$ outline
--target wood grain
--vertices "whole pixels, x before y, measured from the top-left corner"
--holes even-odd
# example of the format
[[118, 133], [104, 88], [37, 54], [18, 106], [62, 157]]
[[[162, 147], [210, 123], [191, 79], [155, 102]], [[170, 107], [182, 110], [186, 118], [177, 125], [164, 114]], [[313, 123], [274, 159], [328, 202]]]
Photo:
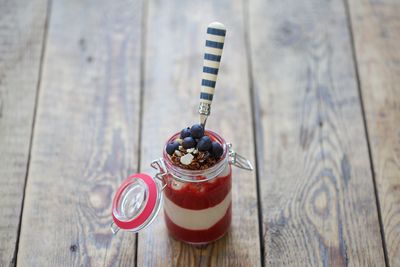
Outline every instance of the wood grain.
[[114, 4], [109, 1], [87, 0], [83, 1], [53, 1], [47, 42], [44, 61], [43, 72], [26, 194], [18, 258], [18, 266], [100, 266], [104, 265], [131, 266], [135, 264], [135, 235], [128, 233], [113, 237], [109, 228], [111, 221], [111, 200], [116, 189], [123, 179], [137, 170], [138, 154], [138, 136], [140, 84], [141, 16], [142, 6], [141, 1], [122, 1]]
[[[164, 143], [172, 134], [189, 125], [198, 122], [199, 118], [197, 111], [199, 99], [204, 45], [207, 25], [211, 22], [217, 20], [225, 24], [227, 31], [221, 65], [210, 118], [207, 122], [207, 127], [220, 133], [229, 141], [233, 143], [236, 150], [254, 162], [254, 149], [247, 60], [244, 43], [243, 8], [241, 2], [224, 0], [217, 3], [210, 1], [149, 1], [146, 40], [146, 65], [142, 136], [141, 171], [151, 172], [149, 165], [151, 161], [160, 157]], [[138, 249], [138, 266], [260, 266], [260, 256], [256, 186], [255, 173], [233, 169], [233, 227], [227, 236], [221, 240], [204, 248], [196, 248], [176, 241], [167, 234], [162, 212], [152, 225], [139, 234]]]
[[13, 266], [15, 262], [16, 244], [17, 243], [26, 174], [28, 166], [30, 141], [32, 130], [32, 124], [34, 117], [35, 101], [39, 77], [40, 64], [46, 16], [47, 4], [46, 0], [32, 1], [0, 1], [0, 8], [0, 266]]
[[259, 1], [249, 1], [249, 12], [247, 17], [249, 21], [251, 52], [254, 82], [259, 166], [263, 213], [263, 229], [265, 244], [265, 265], [272, 266], [385, 266], [372, 177], [355, 73], [345, 8], [341, 1], [299, 1], [295, 0], [273, 1]]
[[389, 262], [390, 266], [400, 266], [400, 85], [400, 1], [373, 1], [353, 0], [349, 3], [357, 61], [363, 98], [370, 143], [380, 205]]

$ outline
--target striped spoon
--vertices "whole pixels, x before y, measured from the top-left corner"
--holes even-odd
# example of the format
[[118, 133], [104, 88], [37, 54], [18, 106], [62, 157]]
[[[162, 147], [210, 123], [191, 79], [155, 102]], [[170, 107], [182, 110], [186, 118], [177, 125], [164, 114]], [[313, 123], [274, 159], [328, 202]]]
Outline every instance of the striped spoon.
[[203, 127], [205, 127], [206, 121], [210, 113], [211, 105], [215, 89], [220, 62], [223, 49], [226, 32], [225, 26], [221, 23], [217, 22], [213, 22], [208, 25], [207, 32], [203, 65], [199, 110], [198, 111], [200, 115], [200, 122]]

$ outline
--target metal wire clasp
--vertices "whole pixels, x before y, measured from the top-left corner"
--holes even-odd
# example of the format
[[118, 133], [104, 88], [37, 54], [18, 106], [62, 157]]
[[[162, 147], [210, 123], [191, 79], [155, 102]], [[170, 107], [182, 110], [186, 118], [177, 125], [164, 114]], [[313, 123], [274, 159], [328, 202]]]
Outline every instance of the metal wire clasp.
[[155, 177], [161, 181], [164, 185], [163, 184], [162, 191], [166, 186], [167, 184], [165, 183], [164, 176], [166, 176], [168, 172], [167, 173], [167, 169], [162, 158], [160, 158], [158, 159], [151, 162], [153, 163], [150, 164], [152, 168], [153, 168], [158, 171], [157, 172], [155, 175]]
[[227, 143], [229, 156], [229, 163], [239, 168], [251, 171], [254, 170], [254, 169], [250, 161], [244, 157], [235, 152], [232, 148], [232, 144], [231, 143]]

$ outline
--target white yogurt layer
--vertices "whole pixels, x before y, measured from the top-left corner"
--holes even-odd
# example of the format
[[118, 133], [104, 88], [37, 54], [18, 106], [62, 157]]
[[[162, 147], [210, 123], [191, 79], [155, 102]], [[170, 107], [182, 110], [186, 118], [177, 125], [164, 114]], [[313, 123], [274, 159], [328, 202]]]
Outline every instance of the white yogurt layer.
[[224, 217], [231, 203], [231, 192], [229, 192], [222, 202], [210, 208], [199, 210], [194, 210], [183, 208], [177, 205], [170, 200], [165, 196], [164, 209], [167, 215], [173, 223], [183, 228], [191, 230], [204, 230], [210, 228]]

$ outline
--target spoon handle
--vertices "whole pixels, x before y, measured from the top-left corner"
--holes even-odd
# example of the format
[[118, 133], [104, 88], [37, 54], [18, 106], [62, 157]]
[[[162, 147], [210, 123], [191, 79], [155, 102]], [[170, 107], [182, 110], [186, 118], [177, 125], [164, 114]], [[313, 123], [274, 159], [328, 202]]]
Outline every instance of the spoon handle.
[[221, 57], [223, 49], [226, 32], [225, 26], [221, 23], [217, 22], [213, 22], [208, 25], [205, 46], [205, 51], [204, 56], [202, 77], [199, 110], [200, 118], [200, 122], [204, 128], [207, 118], [210, 114], [211, 105], [215, 89]]

